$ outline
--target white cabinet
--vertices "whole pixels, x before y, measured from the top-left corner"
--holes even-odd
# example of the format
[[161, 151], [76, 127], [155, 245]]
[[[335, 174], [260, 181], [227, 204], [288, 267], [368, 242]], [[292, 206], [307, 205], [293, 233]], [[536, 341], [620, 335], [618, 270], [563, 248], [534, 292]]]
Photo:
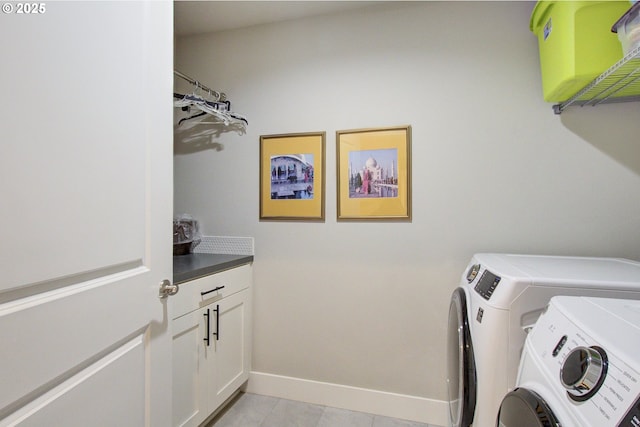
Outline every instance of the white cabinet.
[[174, 308], [173, 333], [173, 426], [197, 426], [214, 412], [248, 379], [250, 368], [251, 342], [251, 292], [252, 270], [251, 264], [238, 267], [181, 284], [179, 293], [173, 297]]
[[173, 419], [172, 426], [197, 426], [206, 416], [207, 409], [205, 375], [203, 367], [204, 353], [200, 346], [203, 341], [203, 324], [200, 310], [196, 310], [173, 320]]

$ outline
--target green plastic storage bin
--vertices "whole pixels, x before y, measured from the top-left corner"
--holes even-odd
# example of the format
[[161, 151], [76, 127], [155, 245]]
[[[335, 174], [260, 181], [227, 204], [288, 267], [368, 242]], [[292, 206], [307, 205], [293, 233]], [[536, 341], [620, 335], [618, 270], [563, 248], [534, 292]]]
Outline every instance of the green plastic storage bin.
[[543, 91], [544, 100], [548, 102], [561, 102], [567, 100], [612, 65], [622, 58], [622, 49], [616, 34], [611, 33], [611, 27], [629, 8], [630, 3], [626, 1], [560, 1], [539, 1], [533, 9], [530, 21], [530, 29], [538, 38]]

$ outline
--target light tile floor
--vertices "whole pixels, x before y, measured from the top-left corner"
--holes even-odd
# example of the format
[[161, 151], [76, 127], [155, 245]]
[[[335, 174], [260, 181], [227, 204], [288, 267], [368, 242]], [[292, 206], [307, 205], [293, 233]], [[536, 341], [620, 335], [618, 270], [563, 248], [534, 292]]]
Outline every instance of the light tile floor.
[[209, 423], [206, 427], [438, 427], [425, 424], [365, 413], [358, 412], [295, 401], [247, 393], [242, 393], [230, 403], [225, 410]]

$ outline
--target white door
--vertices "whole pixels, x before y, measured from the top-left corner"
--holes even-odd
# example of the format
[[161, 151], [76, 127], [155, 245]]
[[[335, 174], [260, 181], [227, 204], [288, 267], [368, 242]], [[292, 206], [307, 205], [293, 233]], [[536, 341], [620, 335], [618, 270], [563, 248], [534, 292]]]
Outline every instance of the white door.
[[173, 16], [172, 2], [46, 2], [36, 3], [3, 2], [0, 14], [0, 205], [0, 426], [168, 426], [171, 421], [171, 334], [167, 301], [158, 298], [159, 283], [171, 277], [172, 154]]

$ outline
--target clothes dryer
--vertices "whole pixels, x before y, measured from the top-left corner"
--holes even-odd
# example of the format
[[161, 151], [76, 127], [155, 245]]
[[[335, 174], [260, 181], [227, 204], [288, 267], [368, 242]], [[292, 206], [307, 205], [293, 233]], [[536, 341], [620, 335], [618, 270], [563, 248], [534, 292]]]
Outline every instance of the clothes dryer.
[[611, 258], [546, 256], [482, 253], [473, 256], [461, 279], [459, 287], [454, 290], [450, 301], [448, 336], [448, 367], [447, 380], [449, 403], [449, 425], [453, 427], [494, 427], [502, 397], [515, 386], [520, 359], [527, 332], [534, 325], [551, 298], [558, 295], [640, 299], [640, 262]]
[[640, 301], [600, 298], [559, 296], [552, 298], [548, 308], [527, 338], [515, 390], [507, 394], [501, 404], [497, 419], [497, 426], [504, 427], [635, 427], [640, 425], [640, 312]]

